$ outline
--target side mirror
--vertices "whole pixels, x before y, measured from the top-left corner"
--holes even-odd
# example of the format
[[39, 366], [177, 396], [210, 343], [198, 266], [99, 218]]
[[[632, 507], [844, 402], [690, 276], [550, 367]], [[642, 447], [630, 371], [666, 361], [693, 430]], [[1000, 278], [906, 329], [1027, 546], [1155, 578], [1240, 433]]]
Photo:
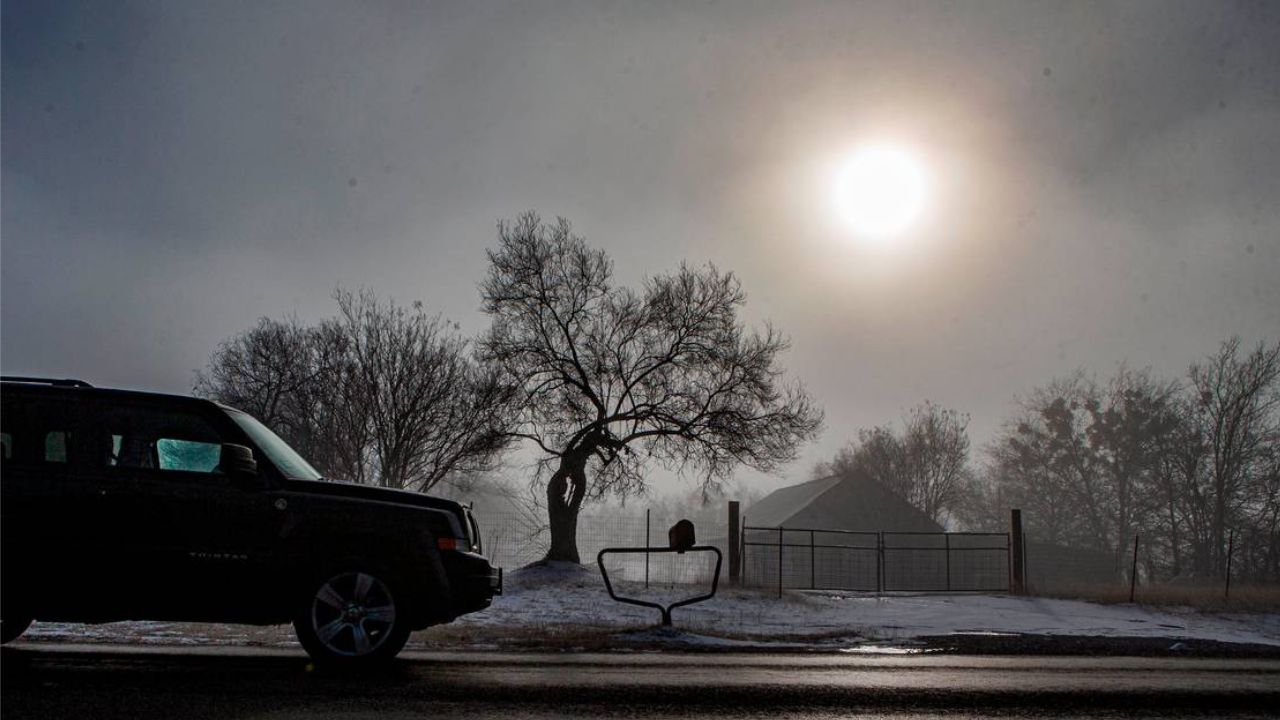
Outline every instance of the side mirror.
[[247, 481], [258, 484], [258, 467], [251, 448], [243, 445], [224, 443], [221, 447], [219, 466], [230, 477], [239, 481]]

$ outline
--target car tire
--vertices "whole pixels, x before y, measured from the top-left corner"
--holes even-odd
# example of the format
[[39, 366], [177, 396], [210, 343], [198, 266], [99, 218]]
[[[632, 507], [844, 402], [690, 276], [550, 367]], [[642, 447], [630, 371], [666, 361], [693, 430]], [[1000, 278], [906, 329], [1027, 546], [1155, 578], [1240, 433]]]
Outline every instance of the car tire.
[[410, 619], [407, 605], [395, 582], [384, 573], [367, 569], [352, 569], [333, 573], [319, 582], [311, 584], [295, 614], [294, 621], [295, 632], [303, 647], [315, 660], [332, 664], [361, 665], [390, 661], [397, 655], [407, 641], [410, 630]]
[[6, 644], [20, 637], [30, 626], [33, 622], [33, 619], [29, 617], [20, 617], [15, 619], [0, 619], [0, 644]]

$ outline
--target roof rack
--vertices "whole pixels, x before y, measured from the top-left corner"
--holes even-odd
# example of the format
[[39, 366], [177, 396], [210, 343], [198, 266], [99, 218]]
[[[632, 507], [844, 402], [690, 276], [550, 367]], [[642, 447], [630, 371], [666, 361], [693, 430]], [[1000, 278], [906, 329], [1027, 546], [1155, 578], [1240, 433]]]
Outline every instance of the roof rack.
[[61, 387], [92, 388], [92, 385], [84, 381], [76, 379], [66, 378], [61, 379], [18, 376], [0, 376], [0, 381], [30, 384], [40, 384]]

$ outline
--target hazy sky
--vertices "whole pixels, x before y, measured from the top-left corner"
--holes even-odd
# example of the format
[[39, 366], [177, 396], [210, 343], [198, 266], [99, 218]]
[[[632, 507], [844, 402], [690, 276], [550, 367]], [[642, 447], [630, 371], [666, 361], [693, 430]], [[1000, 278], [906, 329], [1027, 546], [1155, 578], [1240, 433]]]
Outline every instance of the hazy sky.
[[[1280, 3], [1269, 2], [615, 3], [9, 2], [3, 4], [0, 364], [6, 373], [80, 377], [96, 384], [185, 392], [217, 343], [263, 316], [313, 320], [332, 313], [335, 286], [366, 287], [403, 301], [421, 300], [474, 332], [485, 326], [477, 289], [497, 220], [530, 209], [567, 217], [589, 241], [610, 251], [625, 284], [688, 262], [710, 261], [741, 276], [752, 322], [771, 320], [793, 338], [788, 364], [826, 407], [827, 431], [786, 474], [798, 480], [863, 427], [895, 420], [925, 398], [972, 414], [975, 440], [984, 442], [1009, 412], [1014, 395], [1081, 367], [1108, 376], [1120, 361], [1173, 375], [1235, 333], [1249, 341], [1280, 336]], [[834, 166], [856, 147], [886, 140], [914, 151], [931, 181], [922, 221], [893, 242], [867, 244], [837, 222], [829, 199]]]

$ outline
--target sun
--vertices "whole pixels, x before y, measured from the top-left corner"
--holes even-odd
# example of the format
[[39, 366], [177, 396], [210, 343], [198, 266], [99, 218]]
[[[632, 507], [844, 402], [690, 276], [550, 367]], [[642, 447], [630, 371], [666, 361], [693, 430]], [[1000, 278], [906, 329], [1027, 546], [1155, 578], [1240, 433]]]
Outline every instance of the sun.
[[923, 165], [913, 154], [903, 148], [888, 144], [873, 144], [857, 149], [842, 163], [836, 174], [832, 195], [837, 215], [855, 234], [865, 238], [879, 240], [901, 235], [917, 222], [925, 205], [927, 184]]

